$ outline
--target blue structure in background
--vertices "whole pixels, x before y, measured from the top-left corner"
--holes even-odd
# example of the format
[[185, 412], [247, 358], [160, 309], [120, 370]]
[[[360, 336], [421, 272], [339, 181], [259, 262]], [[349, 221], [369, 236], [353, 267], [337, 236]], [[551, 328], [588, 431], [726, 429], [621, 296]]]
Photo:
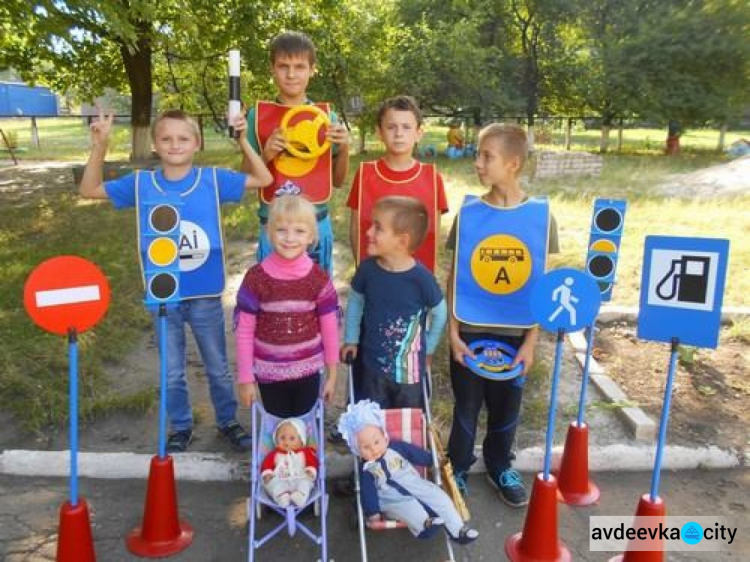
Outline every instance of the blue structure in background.
[[22, 83], [0, 82], [0, 117], [37, 116], [59, 116], [58, 98], [52, 91], [45, 87], [28, 86]]

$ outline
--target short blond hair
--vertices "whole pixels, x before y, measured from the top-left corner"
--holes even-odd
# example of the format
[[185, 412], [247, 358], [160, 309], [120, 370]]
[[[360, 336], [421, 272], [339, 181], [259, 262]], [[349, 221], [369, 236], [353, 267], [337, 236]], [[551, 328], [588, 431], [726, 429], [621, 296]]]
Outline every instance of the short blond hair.
[[492, 123], [484, 127], [478, 134], [478, 143], [480, 146], [482, 142], [491, 138], [497, 139], [500, 145], [500, 149], [504, 157], [509, 158], [518, 157], [520, 164], [518, 174], [523, 169], [528, 155], [528, 146], [527, 135], [523, 128], [517, 125], [511, 124]]
[[307, 199], [300, 195], [281, 195], [274, 198], [269, 206], [268, 223], [269, 231], [273, 230], [278, 223], [283, 221], [292, 222], [300, 222], [305, 224], [310, 228], [313, 235], [313, 243], [317, 243], [318, 239], [318, 233], [316, 213], [314, 205]]
[[155, 119], [151, 127], [151, 134], [152, 140], [156, 140], [156, 131], [159, 124], [166, 119], [172, 119], [184, 122], [188, 124], [194, 133], [197, 140], [200, 141], [201, 137], [201, 130], [199, 124], [191, 115], [184, 111], [179, 109], [171, 109], [161, 112]]
[[413, 197], [403, 196], [388, 196], [376, 201], [373, 210], [389, 213], [391, 218], [390, 226], [396, 234], [407, 234], [409, 238], [409, 251], [413, 253], [424, 241], [429, 227], [429, 218], [427, 209], [421, 201]]

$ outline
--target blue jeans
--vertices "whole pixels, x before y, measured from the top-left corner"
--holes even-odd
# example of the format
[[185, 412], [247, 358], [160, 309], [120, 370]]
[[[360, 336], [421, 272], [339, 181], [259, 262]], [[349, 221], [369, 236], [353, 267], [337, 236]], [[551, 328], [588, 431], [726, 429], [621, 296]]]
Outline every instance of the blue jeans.
[[[307, 251], [310, 257], [324, 269], [332, 279], [333, 273], [333, 265], [332, 261], [333, 247], [333, 231], [330, 216], [327, 216], [317, 222], [318, 234], [318, 243], [312, 248]], [[273, 251], [270, 241], [267, 234], [266, 224], [260, 227], [259, 239], [256, 254], [256, 260], [259, 263]]]
[[[236, 417], [237, 403], [234, 392], [234, 380], [229, 371], [226, 349], [224, 314], [220, 296], [182, 301], [177, 307], [167, 307], [167, 411], [171, 430], [176, 431], [191, 429], [193, 425], [193, 419], [186, 374], [186, 346], [185, 323], [190, 325], [205, 367], [211, 398], [214, 408], [217, 427], [223, 428]], [[158, 342], [160, 337], [158, 313], [154, 313], [154, 317]]]

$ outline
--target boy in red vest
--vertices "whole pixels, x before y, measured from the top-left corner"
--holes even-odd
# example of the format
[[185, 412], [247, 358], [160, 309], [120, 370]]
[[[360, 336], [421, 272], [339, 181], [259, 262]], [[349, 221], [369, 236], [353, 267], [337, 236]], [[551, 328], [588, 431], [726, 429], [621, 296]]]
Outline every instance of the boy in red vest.
[[414, 147], [423, 135], [421, 111], [411, 96], [397, 96], [386, 100], [381, 106], [377, 116], [377, 134], [385, 146], [385, 154], [380, 160], [362, 163], [354, 179], [347, 205], [351, 209], [350, 242], [355, 261], [359, 264], [368, 254], [365, 234], [372, 224], [372, 210], [379, 199], [388, 196], [409, 196], [420, 200], [428, 210], [429, 221], [427, 235], [413, 255], [434, 273], [437, 263], [437, 242], [440, 232], [440, 215], [449, 211], [442, 178], [433, 165], [419, 162], [413, 158]]
[[[315, 158], [305, 159], [296, 158], [289, 154], [289, 129], [300, 121], [290, 119], [285, 130], [282, 126], [285, 114], [300, 106], [314, 106], [306, 92], [309, 81], [316, 71], [316, 52], [314, 44], [307, 35], [297, 32], [285, 32], [274, 38], [270, 46], [271, 73], [279, 92], [275, 101], [259, 101], [247, 114], [247, 138], [251, 146], [261, 155], [274, 177], [273, 184], [261, 190], [258, 213], [260, 228], [257, 261], [261, 262], [272, 250], [265, 228], [268, 218], [268, 204], [278, 194], [302, 194], [316, 205], [319, 240], [317, 245], [308, 253], [323, 269], [332, 274], [333, 233], [327, 203], [333, 187], [341, 187], [348, 171], [348, 131], [344, 125], [336, 123], [336, 116], [325, 103], [314, 105], [328, 115], [331, 124], [325, 128], [325, 137], [333, 146]], [[318, 115], [311, 108], [304, 110], [298, 119], [316, 122]], [[248, 161], [243, 158], [242, 169], [247, 171]], [[316, 139], [321, 143], [322, 134]]]

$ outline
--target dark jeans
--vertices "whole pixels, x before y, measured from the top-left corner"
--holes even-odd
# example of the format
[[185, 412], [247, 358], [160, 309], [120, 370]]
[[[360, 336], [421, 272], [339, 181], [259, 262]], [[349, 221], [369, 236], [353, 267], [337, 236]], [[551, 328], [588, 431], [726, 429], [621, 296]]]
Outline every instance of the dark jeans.
[[[455, 400], [452, 426], [448, 446], [448, 455], [456, 472], [468, 471], [470, 467], [476, 460], [474, 448], [479, 413], [484, 403], [487, 409], [487, 431], [483, 444], [483, 455], [488, 474], [496, 475], [510, 467], [511, 453], [520, 411], [524, 378], [520, 377], [506, 381], [495, 381], [481, 377], [459, 363], [451, 356], [450, 365], [451, 381]], [[468, 344], [475, 340], [488, 339], [502, 341], [516, 348], [522, 343], [522, 337], [505, 337], [489, 334], [462, 333], [461, 338]]]
[[407, 384], [401, 384], [396, 382], [383, 374], [376, 374], [364, 372], [361, 377], [361, 386], [360, 391], [361, 399], [369, 399], [379, 404], [383, 409], [398, 408], [422, 408], [422, 396], [421, 383]]
[[297, 380], [266, 383], [258, 382], [258, 386], [265, 411], [279, 418], [284, 418], [301, 416], [309, 412], [313, 407], [320, 394], [320, 372]]

